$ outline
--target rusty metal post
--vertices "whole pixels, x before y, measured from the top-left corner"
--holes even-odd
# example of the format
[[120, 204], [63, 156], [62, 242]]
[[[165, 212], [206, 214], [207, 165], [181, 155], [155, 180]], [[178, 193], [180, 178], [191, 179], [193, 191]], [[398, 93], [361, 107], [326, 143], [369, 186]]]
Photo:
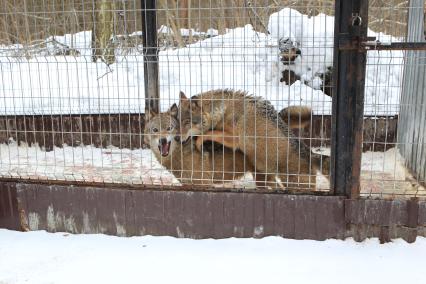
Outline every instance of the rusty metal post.
[[152, 110], [159, 113], [159, 90], [158, 69], [159, 71], [158, 60], [157, 35], [156, 18], [156, 0], [142, 0], [141, 4], [143, 40], [144, 70], [145, 98], [145, 111]]
[[360, 174], [362, 147], [364, 95], [366, 60], [366, 50], [361, 47], [367, 36], [368, 12], [368, 0], [336, 0], [335, 5], [334, 59], [333, 80], [332, 130], [331, 145], [331, 187], [335, 194], [355, 198], [359, 196], [360, 188]]

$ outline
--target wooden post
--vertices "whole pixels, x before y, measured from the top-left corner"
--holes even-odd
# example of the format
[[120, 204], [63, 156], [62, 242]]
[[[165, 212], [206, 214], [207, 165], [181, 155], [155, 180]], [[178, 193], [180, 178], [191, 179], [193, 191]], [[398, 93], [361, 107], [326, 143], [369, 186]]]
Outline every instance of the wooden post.
[[156, 0], [141, 0], [142, 14], [142, 20], [143, 42], [144, 66], [145, 99], [145, 112], [151, 110], [159, 113], [159, 96], [158, 69], [159, 71], [158, 62], [157, 33], [156, 20]]
[[359, 196], [360, 188], [360, 178], [362, 147], [364, 95], [366, 60], [366, 50], [361, 47], [367, 36], [368, 12], [368, 0], [349, 1], [345, 0], [337, 0], [335, 5], [335, 28], [333, 80], [333, 90], [331, 153], [331, 189], [338, 195], [344, 195], [351, 199]]
[[177, 15], [178, 13], [180, 20], [180, 28], [186, 28], [190, 29], [191, 28], [188, 23], [189, 8], [188, 3], [189, 5], [188, 0], [182, 0], [177, 2], [179, 6], [177, 7], [178, 9]]

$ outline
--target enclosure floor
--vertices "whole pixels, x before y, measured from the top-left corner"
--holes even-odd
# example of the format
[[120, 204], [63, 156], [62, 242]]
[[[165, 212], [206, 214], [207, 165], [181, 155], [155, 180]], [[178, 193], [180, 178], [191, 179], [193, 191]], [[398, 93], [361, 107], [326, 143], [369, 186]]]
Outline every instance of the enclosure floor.
[[[371, 151], [363, 153], [361, 164], [361, 196], [367, 196], [385, 198], [404, 197], [422, 197], [426, 198], [426, 189], [416, 181], [416, 180], [409, 172], [404, 165], [404, 160], [395, 147], [384, 152], [371, 152]], [[325, 178], [317, 176], [317, 187], [321, 189], [325, 189], [329, 188], [329, 183]], [[330, 155], [330, 149], [321, 149], [314, 152]]]
[[[105, 148], [96, 148], [91, 146], [54, 148], [54, 150], [47, 152], [37, 146], [18, 145], [13, 142], [9, 144], [0, 144], [0, 176], [27, 179], [47, 180], [45, 179], [97, 182], [157, 185], [180, 185], [179, 181], [169, 172], [161, 166], [149, 149], [142, 149], [132, 150], [113, 147]], [[385, 152], [367, 152], [362, 155], [362, 169], [361, 192], [362, 196], [383, 197], [413, 196], [426, 197], [426, 191], [406, 170], [403, 159], [395, 149], [391, 149]], [[251, 175], [247, 174], [243, 179], [217, 186], [242, 187], [253, 189], [255, 185]], [[329, 183], [324, 176], [317, 175], [317, 190], [325, 190], [329, 189]], [[327, 155], [330, 149], [323, 149], [319, 151]]]

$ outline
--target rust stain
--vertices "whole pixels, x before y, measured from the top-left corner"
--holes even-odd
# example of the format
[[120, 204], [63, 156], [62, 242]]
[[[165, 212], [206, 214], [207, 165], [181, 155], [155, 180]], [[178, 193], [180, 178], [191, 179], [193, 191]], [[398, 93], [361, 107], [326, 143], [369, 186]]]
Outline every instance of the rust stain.
[[30, 231], [29, 227], [28, 222], [25, 211], [22, 209], [19, 210], [19, 214], [20, 224], [21, 230], [25, 232]]

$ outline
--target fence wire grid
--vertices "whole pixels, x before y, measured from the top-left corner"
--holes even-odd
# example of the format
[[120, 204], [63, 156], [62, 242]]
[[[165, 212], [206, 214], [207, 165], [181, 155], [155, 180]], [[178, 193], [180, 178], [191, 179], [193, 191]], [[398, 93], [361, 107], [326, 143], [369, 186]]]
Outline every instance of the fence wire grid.
[[[146, 96], [144, 78], [143, 15], [153, 11], [144, 9], [144, 1], [25, 1], [4, 0], [0, 8], [0, 176], [6, 178], [92, 182], [185, 187], [215, 187], [220, 188], [296, 190], [304, 192], [328, 192], [330, 188], [329, 157], [333, 87], [334, 1], [163, 1], [156, 1], [156, 46], [153, 54], [158, 54], [158, 77], [159, 99]], [[426, 141], [424, 84], [426, 51], [375, 50], [373, 46], [367, 54], [364, 111], [364, 135], [361, 174], [361, 196], [372, 197], [425, 196]], [[424, 41], [424, 0], [394, 0], [386, 2], [370, 0], [368, 17], [369, 27], [368, 35], [376, 38], [375, 44]], [[145, 57], [145, 63], [155, 63], [152, 57]]]

